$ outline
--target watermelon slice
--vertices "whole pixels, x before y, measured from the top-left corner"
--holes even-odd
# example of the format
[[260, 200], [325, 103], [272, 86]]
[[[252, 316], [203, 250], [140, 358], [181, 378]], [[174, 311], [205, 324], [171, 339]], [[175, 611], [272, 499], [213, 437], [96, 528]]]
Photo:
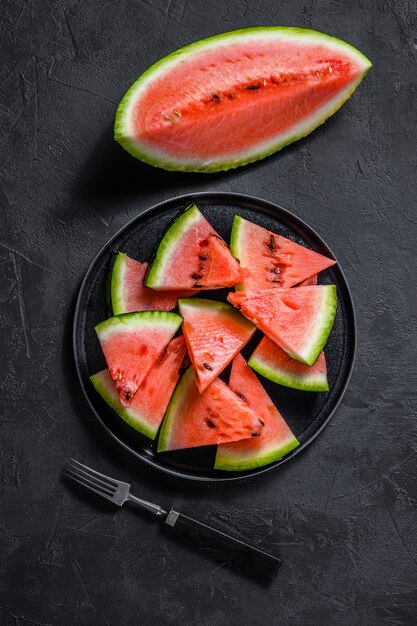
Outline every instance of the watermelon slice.
[[246, 470], [265, 465], [281, 458], [299, 445], [298, 441], [284, 419], [276, 408], [263, 387], [242, 356], [238, 355], [233, 362], [229, 386], [254, 412], [264, 424], [260, 437], [248, 439], [233, 443], [222, 444], [218, 446], [215, 462], [215, 468], [223, 470]]
[[134, 396], [151, 368], [160, 356], [168, 343], [177, 331], [182, 321], [181, 317], [175, 313], [147, 311], [125, 314], [111, 318], [101, 323], [95, 328], [112, 378], [115, 382], [123, 407], [129, 406]]
[[114, 126], [115, 139], [132, 155], [150, 164], [170, 170], [211, 172], [233, 168], [258, 160], [305, 136], [321, 124], [347, 100], [372, 67], [370, 61], [355, 48], [341, 40], [312, 30], [289, 27], [262, 27], [238, 30], [199, 41], [174, 52], [153, 65], [130, 87], [118, 107]]
[[239, 440], [251, 437], [259, 437], [263, 427], [260, 421], [250, 408], [219, 379], [216, 379], [201, 395], [197, 387], [194, 372], [191, 366], [183, 375], [173, 395], [162, 424], [158, 442], [158, 452], [194, 447], [210, 445]]
[[318, 285], [288, 289], [267, 289], [255, 291], [229, 293], [228, 300], [236, 307], [261, 330], [293, 358], [308, 365], [313, 365], [318, 358], [327, 340], [334, 321], [337, 303], [336, 285]]
[[129, 257], [120, 251], [116, 256], [113, 266], [110, 280], [112, 309], [115, 316], [120, 314], [138, 311], [158, 310], [159, 311], [169, 311], [175, 308], [180, 297], [186, 297], [196, 292], [192, 291], [179, 291], [159, 292], [151, 289], [145, 286], [144, 281], [145, 275], [148, 267], [148, 263], [141, 263]]
[[190, 204], [176, 219], [163, 236], [151, 265], [145, 282], [147, 286], [157, 290], [210, 289], [233, 286], [243, 278], [239, 263], [232, 255], [227, 246], [205, 218], [195, 204]]
[[249, 366], [269, 380], [285, 386], [301, 390], [323, 392], [329, 390], [327, 378], [327, 370], [324, 352], [321, 352], [316, 362], [311, 366], [301, 363], [292, 358], [274, 342], [270, 338], [265, 336], [252, 354], [249, 361]]
[[186, 350], [184, 337], [179, 337], [172, 340], [165, 349], [159, 359], [151, 368], [131, 403], [128, 407], [123, 406], [108, 369], [102, 371], [90, 377], [96, 390], [121, 418], [131, 426], [149, 438], [154, 440], [179, 377], [179, 372]]
[[256, 330], [255, 326], [241, 315], [231, 306], [225, 303], [197, 298], [191, 299], [179, 299], [179, 311], [183, 319], [183, 331], [187, 344], [188, 352], [195, 370], [197, 386], [200, 392], [204, 391], [210, 384], [225, 368], [250, 339]]
[[288, 288], [296, 285], [335, 264], [335, 261], [281, 236], [236, 215], [234, 218], [231, 236], [231, 248], [233, 255], [239, 259], [242, 267], [249, 270], [237, 288], [241, 290], [265, 289], [276, 287]]

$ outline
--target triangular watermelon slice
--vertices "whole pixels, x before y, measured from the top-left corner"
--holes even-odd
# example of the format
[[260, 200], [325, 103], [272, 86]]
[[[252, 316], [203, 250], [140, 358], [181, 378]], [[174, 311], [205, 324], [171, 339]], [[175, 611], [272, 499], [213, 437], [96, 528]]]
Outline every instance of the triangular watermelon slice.
[[129, 406], [136, 392], [148, 373], [180, 326], [182, 319], [179, 315], [173, 313], [152, 311], [125, 314], [110, 318], [95, 327], [111, 376], [115, 382], [122, 406]]
[[229, 386], [263, 422], [264, 426], [259, 437], [248, 439], [233, 443], [222, 444], [218, 446], [215, 462], [215, 469], [238, 471], [250, 469], [268, 464], [283, 457], [300, 444], [270, 398], [252, 370], [248, 366], [244, 358], [239, 354], [233, 362]]
[[157, 290], [179, 290], [187, 289], [201, 290], [214, 289], [233, 286], [243, 278], [239, 263], [233, 256], [225, 243], [212, 227], [199, 210], [195, 204], [190, 204], [176, 219], [163, 236], [150, 267], [145, 282], [147, 286]]
[[215, 380], [204, 392], [200, 394], [196, 384], [193, 368], [189, 367], [183, 375], [173, 395], [162, 424], [158, 442], [158, 452], [216, 444], [260, 436], [263, 427], [260, 421], [250, 408], [219, 379]]
[[153, 310], [162, 311], [169, 311], [173, 309], [177, 306], [178, 298], [186, 297], [195, 293], [193, 290], [171, 291], [166, 292], [153, 290], [145, 285], [144, 281], [148, 265], [147, 263], [142, 263], [129, 257], [126, 253], [118, 252], [113, 265], [110, 282], [112, 310], [114, 315], [138, 311], [149, 311]]
[[252, 354], [248, 362], [249, 366], [269, 380], [288, 387], [308, 391], [322, 392], [330, 390], [327, 379], [327, 370], [324, 352], [321, 352], [316, 362], [311, 366], [299, 362], [292, 358], [273, 341], [269, 337], [265, 336]]
[[179, 307], [180, 313], [183, 318], [183, 331], [187, 344], [188, 352], [195, 370], [197, 386], [200, 392], [204, 391], [214, 379], [218, 376], [250, 339], [256, 330], [255, 326], [241, 315], [231, 306], [225, 303], [197, 298], [191, 299], [179, 299]]
[[261, 330], [274, 341], [293, 358], [308, 365], [313, 365], [318, 358], [327, 340], [334, 321], [337, 303], [336, 285], [318, 285], [286, 289], [267, 289], [255, 291], [229, 293], [228, 300], [236, 307]]
[[[182, 336], [172, 340], [152, 367], [128, 407], [123, 406], [108, 369], [102, 371], [90, 377], [96, 390], [121, 418], [131, 426], [149, 438], [154, 439], [164, 415], [171, 397], [179, 378], [179, 372], [186, 350], [185, 341]], [[161, 381], [165, 382], [162, 386]]]
[[241, 217], [235, 215], [231, 235], [231, 250], [234, 256], [239, 259], [241, 266], [248, 271], [236, 288], [245, 291], [278, 287], [287, 288], [294, 286], [335, 264], [335, 261], [294, 242], [289, 239], [268, 230]]

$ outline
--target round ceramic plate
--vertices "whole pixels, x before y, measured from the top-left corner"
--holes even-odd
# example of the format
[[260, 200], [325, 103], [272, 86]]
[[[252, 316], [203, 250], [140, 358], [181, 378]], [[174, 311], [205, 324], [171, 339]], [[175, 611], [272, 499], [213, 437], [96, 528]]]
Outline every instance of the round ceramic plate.
[[[242, 472], [226, 472], [213, 469], [215, 446], [157, 454], [155, 444], [128, 425], [106, 404], [93, 388], [88, 376], [106, 367], [94, 327], [112, 314], [106, 300], [106, 284], [114, 250], [121, 251], [140, 261], [149, 260], [161, 236], [176, 214], [193, 199], [220, 235], [229, 242], [233, 216], [237, 214], [327, 256], [335, 258], [330, 249], [310, 227], [292, 214], [271, 202], [239, 194], [216, 192], [204, 192], [174, 198], [142, 211], [110, 240], [91, 263], [80, 289], [75, 312], [73, 341], [76, 365], [82, 389], [91, 408], [102, 425], [120, 445], [146, 463], [168, 474], [188, 479], [212, 481], [234, 480], [255, 475], [278, 467], [303, 451], [320, 433], [333, 415], [347, 386], [354, 361], [356, 338], [354, 311], [349, 289], [339, 263], [319, 276], [320, 284], [333, 283], [337, 285], [338, 307], [334, 325], [325, 349], [330, 390], [326, 393], [303, 392], [277, 385], [261, 377], [261, 382], [299, 440], [301, 445], [282, 459], [264, 467]], [[199, 293], [204, 297], [226, 301], [228, 289]], [[246, 359], [262, 335], [258, 332], [242, 352]]]

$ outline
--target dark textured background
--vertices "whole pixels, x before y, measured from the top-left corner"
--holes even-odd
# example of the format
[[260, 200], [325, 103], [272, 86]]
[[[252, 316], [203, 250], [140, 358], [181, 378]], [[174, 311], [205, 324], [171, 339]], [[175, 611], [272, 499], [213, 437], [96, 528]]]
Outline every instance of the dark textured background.
[[[72, 625], [193, 624], [216, 626], [235, 624], [392, 625], [415, 624], [417, 612], [416, 295], [417, 196], [416, 115], [417, 7], [411, 0], [334, 0], [278, 2], [271, 0], [106, 0], [95, 2], [2, 0], [0, 9], [1, 85], [0, 128], [1, 235], [0, 240], [1, 383], [0, 400], [0, 624]], [[250, 193], [278, 202], [309, 222], [327, 240], [345, 268], [357, 308], [359, 337], [357, 365], [342, 407], [318, 441], [292, 463], [247, 483], [221, 486], [168, 482], [117, 449], [89, 412], [75, 377], [70, 339], [74, 300], [84, 272], [103, 243], [142, 207], [183, 192], [217, 189]], [[348, 104], [312, 136], [259, 164], [225, 174], [207, 176], [166, 173], [138, 164], [112, 141], [112, 123], [117, 101], [136, 76], [158, 57], [192, 40], [234, 28], [260, 24], [293, 24], [312, 27], [345, 38], [370, 57], [375, 67]], [[160, 529], [134, 510], [115, 511], [65, 488], [57, 479], [61, 463], [69, 454], [132, 482], [136, 493], [197, 512], [271, 550], [279, 551], [285, 561], [277, 580], [269, 587], [236, 574], [161, 534]]]

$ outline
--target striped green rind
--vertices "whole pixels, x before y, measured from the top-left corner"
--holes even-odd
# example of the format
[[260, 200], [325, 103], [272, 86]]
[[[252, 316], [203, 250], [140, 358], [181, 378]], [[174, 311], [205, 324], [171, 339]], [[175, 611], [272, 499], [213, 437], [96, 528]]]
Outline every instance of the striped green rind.
[[[280, 150], [286, 146], [306, 136], [337, 111], [350, 96], [370, 71], [372, 64], [369, 59], [354, 47], [342, 40], [317, 31], [302, 28], [281, 26], [242, 29], [225, 33], [195, 42], [168, 55], [157, 62], [142, 74], [128, 90], [119, 104], [116, 114], [114, 128], [114, 139], [126, 150], [135, 157], [148, 164], [168, 170], [210, 173], [239, 167], [264, 158]], [[308, 117], [309, 124], [299, 124], [289, 133], [278, 136], [252, 149], [221, 161], [204, 162], [176, 159], [170, 155], [163, 154], [139, 141], [135, 136], [131, 126], [134, 104], [141, 92], [145, 90], [152, 80], [168, 71], [171, 67], [196, 53], [206, 51], [219, 46], [239, 42], [243, 44], [249, 39], [267, 38], [290, 39], [327, 44], [342, 51], [356, 60], [362, 66], [362, 72], [356, 81], [340, 93], [329, 103], [322, 107], [313, 115]]]
[[124, 272], [126, 268], [128, 257], [125, 253], [117, 252], [112, 269], [110, 281], [110, 295], [113, 314], [115, 316], [122, 314], [125, 309], [124, 296]]
[[299, 361], [311, 366], [316, 362], [326, 343], [334, 322], [337, 306], [337, 292], [336, 285], [321, 285], [319, 287], [324, 294], [321, 309], [321, 314], [317, 323], [317, 329], [316, 336], [308, 343], [306, 348], [302, 351], [302, 355], [290, 355], [294, 358]]
[[300, 445], [298, 441], [295, 437], [276, 448], [271, 449], [261, 454], [248, 455], [246, 454], [239, 455], [235, 453], [229, 454], [224, 450], [219, 447], [217, 451], [214, 468], [225, 471], [242, 471], [252, 469], [266, 465], [282, 458], [294, 449]]
[[[233, 306], [227, 303], [201, 298], [192, 298], [190, 299], [179, 299], [178, 302], [179, 309], [181, 314], [183, 313], [182, 309], [186, 307], [190, 309], [194, 308], [199, 311], [205, 311], [210, 310], [213, 312], [217, 312], [227, 317], [236, 324], [244, 328], [249, 332], [255, 332], [256, 328], [254, 324], [246, 318], [241, 315]], [[210, 338], [208, 336], [207, 341], [209, 342]]]
[[263, 361], [260, 356], [252, 355], [247, 364], [255, 371], [271, 381], [284, 386], [300, 390], [319, 392], [325, 392], [329, 390], [329, 387], [326, 375], [314, 378], [302, 377], [293, 376], [282, 370], [275, 368]]
[[169, 312], [151, 311], [138, 312], [128, 313], [112, 317], [99, 324], [95, 327], [96, 332], [99, 338], [103, 338], [109, 333], [116, 331], [126, 331], [140, 329], [154, 328], [158, 326], [171, 328], [173, 335], [178, 329], [182, 322], [182, 317], [177, 314]]
[[[148, 423], [145, 417], [132, 410], [131, 407], [123, 407], [120, 402], [119, 395], [114, 386], [110, 387], [105, 375], [108, 371], [105, 370], [89, 377], [96, 390], [113, 410], [128, 424], [136, 430], [140, 432], [147, 437], [153, 440], [155, 437], [158, 429]], [[107, 379], [111, 381], [111, 378]]]
[[159, 435], [157, 449], [158, 452], [163, 452], [169, 449], [169, 441], [172, 430], [175, 426], [176, 419], [179, 407], [183, 398], [187, 395], [188, 388], [194, 384], [194, 373], [191, 365], [184, 373], [181, 378], [172, 396], [162, 423]]
[[146, 286], [156, 289], [158, 289], [164, 276], [166, 267], [169, 263], [174, 250], [184, 235], [197, 221], [203, 217], [197, 206], [191, 202], [178, 217], [174, 221], [165, 233], [160, 242], [154, 258], [151, 264], [145, 280]]

